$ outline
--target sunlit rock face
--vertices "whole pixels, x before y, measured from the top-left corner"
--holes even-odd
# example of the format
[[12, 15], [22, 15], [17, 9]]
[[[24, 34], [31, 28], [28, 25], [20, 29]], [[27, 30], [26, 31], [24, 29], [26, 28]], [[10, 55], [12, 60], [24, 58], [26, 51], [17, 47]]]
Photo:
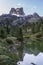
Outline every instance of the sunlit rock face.
[[10, 13], [12, 15], [19, 15], [17, 16], [22, 15], [24, 15], [24, 12], [22, 7], [20, 8], [18, 8], [14, 9], [16, 8], [11, 8]]

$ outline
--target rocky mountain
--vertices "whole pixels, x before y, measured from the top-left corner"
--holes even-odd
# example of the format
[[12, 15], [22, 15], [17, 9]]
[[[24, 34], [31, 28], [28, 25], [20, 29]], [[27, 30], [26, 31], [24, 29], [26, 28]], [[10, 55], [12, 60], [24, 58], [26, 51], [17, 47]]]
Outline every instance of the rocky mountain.
[[41, 21], [41, 17], [36, 13], [32, 13], [34, 14], [30, 16], [32, 17], [27, 21], [30, 23], [42, 22]]
[[0, 26], [6, 26], [8, 22], [9, 25], [11, 25], [13, 21], [17, 19], [17, 16], [8, 14], [4, 14], [0, 16]]
[[37, 13], [33, 13], [33, 15], [27, 15], [27, 17], [24, 13], [23, 8], [18, 8], [14, 9], [16, 8], [11, 8], [10, 13], [8, 14], [4, 14], [0, 16], [0, 25], [6, 25], [7, 22], [10, 26], [11, 25], [16, 26], [14, 25], [20, 26], [25, 25], [27, 23], [32, 23], [35, 22], [33, 23], [40, 22], [41, 22], [42, 18], [43, 17], [40, 17]]
[[37, 13], [33, 13], [33, 17], [37, 18], [41, 18], [40, 17]]
[[22, 7], [20, 8], [18, 8], [14, 9], [16, 8], [11, 8], [10, 13], [12, 15], [24, 15], [24, 12]]

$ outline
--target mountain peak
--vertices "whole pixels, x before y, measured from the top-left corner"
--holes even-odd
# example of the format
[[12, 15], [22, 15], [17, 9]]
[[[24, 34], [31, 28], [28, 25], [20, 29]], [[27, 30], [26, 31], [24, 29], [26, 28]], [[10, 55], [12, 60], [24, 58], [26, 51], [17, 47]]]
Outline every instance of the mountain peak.
[[33, 17], [38, 18], [36, 17], [41, 17], [36, 13], [37, 12], [33, 13]]
[[16, 9], [15, 8], [11, 8], [10, 13], [10, 14], [14, 14], [12, 13], [16, 14]]
[[11, 8], [10, 13], [12, 15], [24, 15], [24, 12], [22, 7], [20, 8], [18, 8], [14, 9], [16, 8]]

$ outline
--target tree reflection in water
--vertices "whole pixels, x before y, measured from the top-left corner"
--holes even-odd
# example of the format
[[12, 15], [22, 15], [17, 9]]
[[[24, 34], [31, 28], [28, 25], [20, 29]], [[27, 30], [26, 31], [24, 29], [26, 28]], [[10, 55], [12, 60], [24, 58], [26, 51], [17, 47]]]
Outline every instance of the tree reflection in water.
[[[25, 45], [23, 45], [23, 47], [19, 47], [19, 56], [23, 60], [23, 52], [24, 54], [27, 53], [31, 55], [32, 54], [37, 57], [39, 56], [39, 57], [42, 57], [40, 56], [40, 52], [43, 53], [43, 41], [40, 40], [37, 40], [35, 41], [35, 40], [33, 41], [33, 40], [28, 40], [26, 41], [27, 43]], [[29, 63], [33, 65], [38, 65], [33, 62]], [[41, 62], [41, 61], [38, 61], [38, 62]], [[27, 58], [26, 60], [29, 59]], [[24, 40], [25, 41], [25, 40]], [[20, 49], [21, 48], [21, 49]], [[29, 62], [29, 61], [28, 61]], [[19, 64], [20, 65], [20, 64]]]

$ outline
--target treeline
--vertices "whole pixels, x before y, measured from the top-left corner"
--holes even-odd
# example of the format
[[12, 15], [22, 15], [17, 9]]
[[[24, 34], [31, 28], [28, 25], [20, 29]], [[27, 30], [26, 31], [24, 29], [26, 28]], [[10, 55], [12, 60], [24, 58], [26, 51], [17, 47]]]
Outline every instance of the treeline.
[[28, 33], [26, 32], [30, 33], [29, 32], [33, 34], [35, 33], [42, 32], [43, 34], [43, 20], [37, 22], [33, 22], [31, 23], [26, 21], [25, 25], [20, 26], [22, 27], [17, 26], [13, 26], [8, 22], [12, 22], [6, 19], [7, 23], [6, 21], [6, 25], [2, 24], [0, 26], [0, 37], [4, 38], [8, 36], [12, 36], [16, 37], [18, 35], [20, 27], [22, 29], [23, 33], [25, 32]]

